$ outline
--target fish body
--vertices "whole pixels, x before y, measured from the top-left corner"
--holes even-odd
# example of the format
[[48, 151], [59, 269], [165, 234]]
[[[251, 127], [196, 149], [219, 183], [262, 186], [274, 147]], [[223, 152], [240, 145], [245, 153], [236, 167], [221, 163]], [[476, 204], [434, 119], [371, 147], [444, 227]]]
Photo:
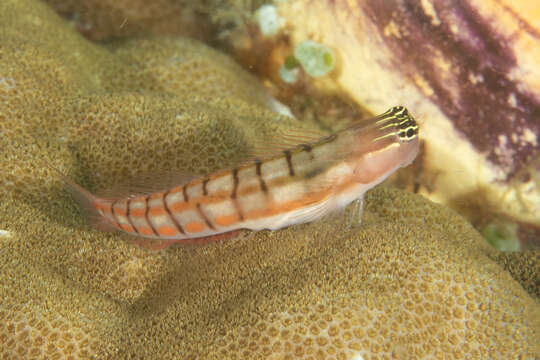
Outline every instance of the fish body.
[[332, 135], [279, 152], [267, 158], [252, 160], [231, 169], [222, 170], [163, 191], [145, 195], [136, 195], [118, 199], [107, 199], [96, 197], [72, 182], [72, 192], [80, 200], [87, 203], [107, 223], [117, 229], [133, 235], [177, 242], [197, 238], [205, 238], [242, 229], [258, 230], [267, 229], [276, 230], [290, 225], [312, 221], [335, 210], [343, 208], [356, 199], [362, 199], [365, 192], [381, 182], [397, 169], [411, 163], [419, 150], [418, 125], [405, 108], [398, 105], [383, 114], [351, 126]]

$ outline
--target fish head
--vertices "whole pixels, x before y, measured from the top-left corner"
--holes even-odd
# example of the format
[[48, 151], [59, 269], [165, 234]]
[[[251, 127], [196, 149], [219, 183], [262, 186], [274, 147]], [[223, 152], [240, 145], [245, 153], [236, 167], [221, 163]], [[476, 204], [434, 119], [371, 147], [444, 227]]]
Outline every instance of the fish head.
[[354, 149], [351, 161], [354, 168], [354, 173], [358, 181], [365, 184], [371, 183], [378, 184], [399, 168], [409, 165], [417, 156], [419, 149], [419, 128], [417, 123], [404, 106], [396, 106], [379, 116], [373, 119], [363, 127], [358, 127], [354, 136]]

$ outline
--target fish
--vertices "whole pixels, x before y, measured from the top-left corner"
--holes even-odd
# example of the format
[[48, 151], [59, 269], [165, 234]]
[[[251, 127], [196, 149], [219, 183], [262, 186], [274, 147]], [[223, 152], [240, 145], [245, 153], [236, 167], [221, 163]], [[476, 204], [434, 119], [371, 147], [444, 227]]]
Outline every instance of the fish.
[[243, 229], [255, 231], [264, 230], [277, 230], [296, 224], [311, 222], [355, 202], [361, 205], [365, 192], [379, 184], [399, 168], [409, 165], [416, 157], [419, 147], [419, 126], [404, 106], [395, 106], [382, 114], [353, 124], [332, 134], [277, 151], [266, 157], [255, 157], [237, 166], [182, 182], [171, 188], [145, 194], [132, 194], [118, 198], [108, 198], [94, 195], [59, 172], [75, 199], [104, 226], [138, 237], [164, 240], [164, 247], [174, 243], [203, 243]]

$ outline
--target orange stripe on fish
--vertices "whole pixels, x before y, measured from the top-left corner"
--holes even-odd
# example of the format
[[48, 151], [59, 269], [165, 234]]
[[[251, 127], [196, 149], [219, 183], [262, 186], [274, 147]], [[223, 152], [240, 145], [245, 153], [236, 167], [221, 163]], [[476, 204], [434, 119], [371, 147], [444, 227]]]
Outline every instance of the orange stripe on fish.
[[106, 212], [110, 211], [109, 205], [101, 201], [95, 201], [94, 200], [93, 205], [95, 208], [100, 210]]
[[242, 220], [240, 218], [238, 215], [217, 215], [215, 219], [216, 224], [223, 227], [227, 227], [233, 225], [238, 222]]
[[120, 224], [120, 228], [125, 231], [128, 232], [135, 232], [134, 227], [130, 226], [132, 225], [124, 224]]
[[186, 230], [191, 233], [198, 233], [204, 230], [204, 227], [202, 223], [197, 221], [193, 221], [188, 223], [185, 225]]
[[197, 212], [204, 222], [210, 229], [215, 230], [215, 228], [206, 214], [203, 210], [200, 203], [197, 203], [196, 206]]
[[167, 226], [162, 226], [158, 228], [157, 227], [157, 231], [160, 236], [174, 236], [178, 233], [177, 232], [173, 227]]
[[164, 208], [168, 215], [171, 222], [175, 225], [176, 229], [177, 232], [185, 235], [185, 231], [171, 211], [168, 205], [167, 198], [169, 192], [165, 192], [162, 199], [164, 206]]
[[144, 209], [130, 209], [130, 213], [132, 217], [137, 218], [141, 218], [145, 216], [146, 212], [146, 210]]
[[165, 214], [166, 212], [164, 207], [160, 206], [149, 207], [148, 215], [151, 217], [154, 216], [160, 216]]
[[144, 226], [140, 226], [139, 228], [138, 226], [138, 230], [141, 235], [150, 236], [154, 235], [154, 231], [149, 227]]
[[317, 203], [321, 201], [330, 195], [332, 191], [331, 189], [326, 189], [315, 194], [311, 194], [300, 199], [288, 201], [283, 203], [272, 203], [268, 206], [260, 210], [256, 210], [246, 214], [246, 220], [253, 220], [258, 219], [263, 217], [274, 216], [280, 214], [284, 214], [301, 208], [307, 205]]
[[297, 223], [312, 221], [336, 209], [342, 208], [355, 200], [362, 199], [365, 192], [382, 181], [397, 169], [411, 163], [416, 156], [419, 147], [418, 126], [405, 107], [397, 106], [380, 115], [355, 124], [334, 134], [284, 149], [268, 157], [254, 160], [237, 167], [192, 180], [166, 190], [148, 194], [108, 200], [95, 196], [60, 173], [63, 180], [69, 185], [71, 192], [81, 205], [105, 223], [131, 234], [173, 242], [194, 243], [242, 229], [277, 229]]
[[156, 237], [159, 237], [159, 235], [154, 225], [151, 220], [150, 214], [150, 208], [149, 204], [150, 198], [152, 195], [147, 195], [145, 198], [145, 219], [151, 229], [153, 233]]
[[126, 205], [126, 216], [130, 225], [132, 229], [132, 232], [134, 232], [137, 234], [139, 233], [138, 229], [135, 226], [131, 217], [131, 208], [130, 210], [131, 204], [131, 199], [128, 199]]
[[178, 213], [193, 208], [193, 205], [185, 202], [177, 202], [172, 204], [169, 207], [172, 212], [174, 212]]

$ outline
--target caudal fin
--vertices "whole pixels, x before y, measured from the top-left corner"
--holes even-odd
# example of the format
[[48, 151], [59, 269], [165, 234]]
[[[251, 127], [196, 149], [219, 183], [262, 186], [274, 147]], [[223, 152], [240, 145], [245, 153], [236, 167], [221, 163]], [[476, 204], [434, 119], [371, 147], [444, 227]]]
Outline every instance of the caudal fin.
[[102, 215], [97, 210], [94, 204], [98, 199], [97, 197], [81, 186], [76, 183], [60, 171], [48, 163], [47, 166], [56, 173], [57, 173], [65, 184], [68, 190], [79, 205], [84, 215], [93, 226], [105, 231], [115, 230], [112, 226], [107, 223]]

